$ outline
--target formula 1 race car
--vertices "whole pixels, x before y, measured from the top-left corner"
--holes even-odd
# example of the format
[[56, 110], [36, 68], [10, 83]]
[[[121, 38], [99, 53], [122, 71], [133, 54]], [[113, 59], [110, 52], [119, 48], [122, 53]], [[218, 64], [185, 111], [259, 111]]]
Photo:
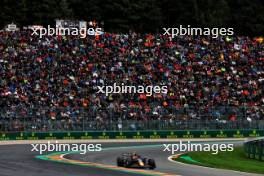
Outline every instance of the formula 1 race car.
[[132, 168], [145, 168], [150, 169], [152, 170], [156, 168], [156, 164], [154, 159], [144, 158], [143, 158], [135, 153], [123, 153], [122, 155], [117, 158], [117, 166], [121, 167]]

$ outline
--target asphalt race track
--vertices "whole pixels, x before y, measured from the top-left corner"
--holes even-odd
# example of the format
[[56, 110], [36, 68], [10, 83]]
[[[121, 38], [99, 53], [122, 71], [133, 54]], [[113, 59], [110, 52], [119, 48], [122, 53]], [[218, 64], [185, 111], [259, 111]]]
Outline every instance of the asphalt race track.
[[[233, 171], [214, 169], [176, 163], [169, 161], [168, 158], [171, 154], [167, 152], [163, 152], [164, 147], [161, 145], [164, 143], [133, 143], [102, 143], [103, 151], [97, 152], [90, 152], [84, 155], [75, 153], [69, 154], [59, 154], [59, 160], [67, 160], [68, 164], [50, 161], [42, 160], [35, 157], [40, 154], [31, 151], [31, 145], [0, 145], [0, 176], [73, 176], [129, 176], [152, 175], [164, 175], [171, 176], [173, 175], [192, 176], [257, 176], [257, 174], [250, 174]], [[140, 171], [136, 170], [124, 169], [116, 167], [116, 157], [124, 152], [133, 152], [135, 151], [139, 154], [155, 159], [158, 168], [153, 171], [145, 170]], [[241, 144], [241, 142], [233, 142], [237, 145]], [[80, 164], [69, 164], [72, 162], [76, 162]], [[178, 143], [176, 142], [168, 142], [171, 143]], [[89, 163], [88, 166], [84, 163]]]

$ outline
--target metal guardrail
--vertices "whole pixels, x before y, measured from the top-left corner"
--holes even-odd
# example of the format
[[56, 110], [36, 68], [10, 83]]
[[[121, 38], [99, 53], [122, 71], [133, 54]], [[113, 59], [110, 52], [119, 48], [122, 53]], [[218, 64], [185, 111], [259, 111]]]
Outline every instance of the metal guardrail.
[[244, 149], [246, 154], [248, 158], [256, 159], [262, 161], [264, 161], [264, 138], [262, 139], [260, 139], [246, 142], [244, 145]]

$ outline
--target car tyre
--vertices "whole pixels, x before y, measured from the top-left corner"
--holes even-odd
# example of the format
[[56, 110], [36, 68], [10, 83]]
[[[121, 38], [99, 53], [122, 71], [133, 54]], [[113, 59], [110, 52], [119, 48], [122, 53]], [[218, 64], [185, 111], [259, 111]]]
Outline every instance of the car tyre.
[[128, 158], [124, 161], [124, 167], [130, 167], [132, 163], [132, 159]]
[[117, 166], [122, 167], [124, 166], [124, 163], [122, 158], [120, 157], [118, 157], [117, 160]]
[[154, 160], [153, 159], [149, 159], [148, 161], [149, 167], [150, 165], [149, 169], [152, 170], [156, 168], [156, 164]]

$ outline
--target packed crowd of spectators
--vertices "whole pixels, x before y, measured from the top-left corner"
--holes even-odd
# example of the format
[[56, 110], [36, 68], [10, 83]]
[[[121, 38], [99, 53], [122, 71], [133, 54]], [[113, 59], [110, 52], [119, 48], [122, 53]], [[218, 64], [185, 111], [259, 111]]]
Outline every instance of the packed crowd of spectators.
[[[148, 34], [143, 35], [133, 33], [127, 34], [112, 34], [106, 33], [100, 36], [83, 38], [76, 36], [47, 36], [40, 38], [36, 35], [31, 35], [31, 31], [26, 30], [17, 32], [0, 32], [0, 96], [1, 118], [11, 118], [15, 119], [19, 117], [34, 119], [42, 119], [78, 121], [84, 118], [94, 118], [103, 123], [105, 119], [134, 119], [141, 120], [169, 118], [178, 119], [207, 119], [234, 120], [242, 118], [249, 120], [264, 119], [264, 42], [262, 38], [236, 37], [238, 36], [213, 38], [198, 36], [182, 36], [171, 39], [170, 36], [165, 36], [161, 34], [152, 35]], [[97, 86], [111, 85], [115, 83], [129, 85], [167, 85], [168, 93], [155, 94], [149, 97], [143, 94], [111, 94], [107, 96], [101, 93], [97, 93]]]

